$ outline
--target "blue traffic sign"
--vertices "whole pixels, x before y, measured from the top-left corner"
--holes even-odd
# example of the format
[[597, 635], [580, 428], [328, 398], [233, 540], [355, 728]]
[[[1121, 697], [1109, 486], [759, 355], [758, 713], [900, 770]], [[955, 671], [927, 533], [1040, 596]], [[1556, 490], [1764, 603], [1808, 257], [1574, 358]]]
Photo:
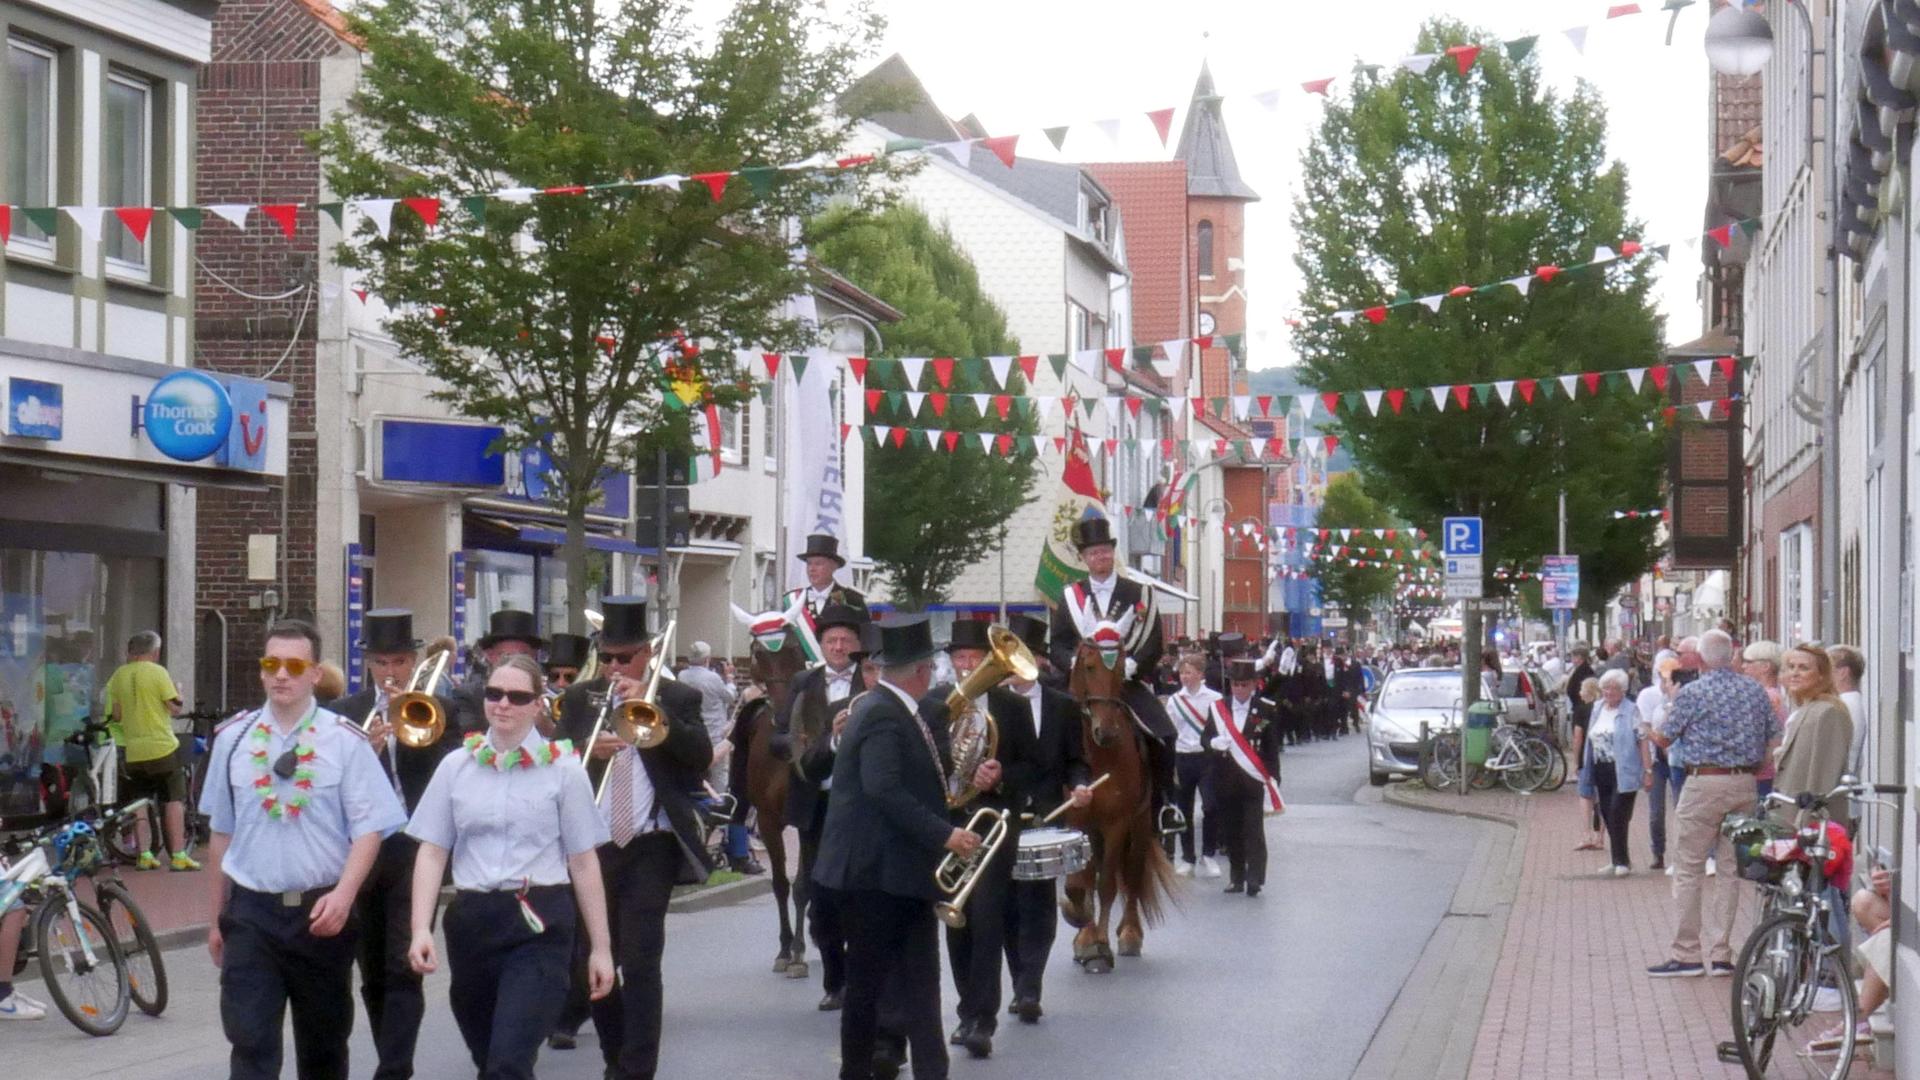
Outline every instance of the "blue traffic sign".
[[1450, 517], [1443, 519], [1442, 537], [1443, 541], [1443, 555], [1449, 557], [1475, 557], [1483, 554], [1482, 518], [1476, 517]]

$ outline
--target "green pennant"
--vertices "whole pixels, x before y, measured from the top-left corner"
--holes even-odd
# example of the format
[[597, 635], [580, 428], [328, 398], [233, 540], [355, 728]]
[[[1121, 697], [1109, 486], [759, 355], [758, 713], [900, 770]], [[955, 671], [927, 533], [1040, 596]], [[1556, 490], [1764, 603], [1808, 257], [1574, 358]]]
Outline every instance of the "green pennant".
[[1131, 357], [1135, 364], [1144, 366], [1150, 363], [1154, 349], [1150, 344], [1145, 346], [1135, 346], [1131, 351]]
[[204, 210], [194, 207], [168, 207], [167, 212], [183, 227], [190, 231], [197, 231], [204, 222]]
[[1027, 434], [1021, 434], [1017, 436], [1016, 443], [1018, 451], [1022, 453], [1033, 453], [1036, 449], [1034, 436]]
[[1047, 360], [1052, 369], [1056, 379], [1063, 379], [1067, 358], [1066, 354], [1062, 353], [1047, 354]]
[[316, 208], [330, 218], [334, 223], [336, 227], [344, 229], [343, 218], [344, 203], [340, 201], [318, 203]]
[[776, 167], [766, 166], [741, 168], [740, 175], [747, 180], [754, 195], [759, 198], [765, 198], [770, 194], [775, 179], [780, 170]]
[[808, 354], [792, 354], [787, 357], [787, 361], [791, 368], [795, 384], [798, 385], [804, 378], [809, 359]]
[[886, 400], [889, 410], [897, 413], [905, 409], [905, 391], [889, 390], [886, 394]]
[[1393, 298], [1387, 306], [1392, 307], [1399, 307], [1411, 305], [1415, 302], [1412, 296], [1403, 289], [1398, 289]]
[[484, 196], [468, 196], [460, 200], [461, 207], [473, 218], [476, 223], [484, 225], [486, 217], [488, 199]]
[[895, 138], [887, 141], [883, 148], [883, 154], [892, 154], [913, 151], [923, 149], [929, 145], [928, 140], [916, 138]]
[[1603, 388], [1612, 389], [1621, 389], [1630, 386], [1629, 381], [1624, 371], [1609, 371], [1603, 377], [1602, 382]]
[[1650, 253], [1663, 260], [1670, 259], [1670, 244], [1661, 244], [1648, 249]]
[[1091, 418], [1094, 414], [1095, 410], [1098, 406], [1099, 399], [1090, 397], [1080, 399], [1080, 404], [1086, 417]]
[[770, 381], [755, 383], [756, 391], [763, 405], [771, 406], [772, 402], [772, 391], [773, 387]]
[[1212, 416], [1224, 418], [1229, 417], [1230, 399], [1225, 397], [1215, 397], [1209, 399], [1209, 411]]
[[661, 395], [663, 406], [668, 410], [674, 412], [681, 412], [686, 410], [687, 406], [671, 388], [663, 388]]
[[59, 214], [57, 208], [47, 207], [20, 207], [22, 214], [37, 228], [43, 233], [49, 236], [56, 235], [59, 227]]
[[1224, 342], [1230, 354], [1237, 356], [1241, 354], [1244, 333], [1232, 333], [1224, 336]]
[[1054, 147], [1056, 151], [1061, 151], [1068, 130], [1067, 126], [1043, 128], [1044, 133]]
[[1356, 412], [1366, 407], [1365, 391], [1351, 391], [1343, 395], [1343, 403], [1349, 412]]
[[1494, 396], [1495, 391], [1492, 383], [1475, 383], [1473, 387], [1477, 402], [1483, 405], [1487, 404]]
[[1749, 218], [1738, 221], [1738, 226], [1745, 235], [1749, 237], [1754, 237], [1759, 232], [1760, 226], [1760, 221], [1756, 218]]
[[1377, 64], [1369, 64], [1362, 62], [1356, 62], [1352, 72], [1356, 75], [1362, 75], [1376, 78], [1383, 69], [1383, 65]]
[[1505, 42], [1505, 50], [1510, 61], [1518, 61], [1530, 53], [1537, 41], [1537, 35], [1530, 35]]

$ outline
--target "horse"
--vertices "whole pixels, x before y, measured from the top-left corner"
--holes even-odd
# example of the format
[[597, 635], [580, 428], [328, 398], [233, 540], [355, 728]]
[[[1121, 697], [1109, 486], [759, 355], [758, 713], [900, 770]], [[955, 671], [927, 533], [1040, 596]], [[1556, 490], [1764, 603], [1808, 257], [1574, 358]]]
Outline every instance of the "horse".
[[759, 834], [765, 846], [780, 923], [780, 948], [771, 971], [795, 980], [808, 977], [804, 930], [806, 906], [810, 890], [804, 865], [798, 881], [790, 879], [785, 845], [786, 813], [792, 765], [775, 757], [771, 749], [774, 720], [788, 705], [791, 680], [807, 667], [796, 637], [789, 634], [775, 651], [756, 641], [751, 644], [752, 678], [765, 693], [744, 695], [736, 712], [731, 738], [737, 754], [743, 755], [745, 803], [756, 810]]
[[[1068, 690], [1088, 714], [1082, 743], [1091, 774], [1110, 778], [1093, 791], [1090, 805], [1070, 811], [1066, 820], [1090, 836], [1094, 852], [1087, 868], [1067, 877], [1061, 907], [1064, 920], [1078, 930], [1074, 940], [1074, 958], [1088, 973], [1101, 974], [1112, 972], [1115, 958], [1107, 937], [1116, 894], [1125, 894], [1124, 912], [1117, 930], [1119, 956], [1140, 956], [1146, 926], [1158, 924], [1174, 886], [1174, 872], [1152, 823], [1150, 775], [1141, 731], [1125, 701], [1123, 662], [1113, 662], [1094, 644], [1083, 641], [1077, 651]], [[1092, 899], [1097, 890], [1099, 903], [1097, 918]]]

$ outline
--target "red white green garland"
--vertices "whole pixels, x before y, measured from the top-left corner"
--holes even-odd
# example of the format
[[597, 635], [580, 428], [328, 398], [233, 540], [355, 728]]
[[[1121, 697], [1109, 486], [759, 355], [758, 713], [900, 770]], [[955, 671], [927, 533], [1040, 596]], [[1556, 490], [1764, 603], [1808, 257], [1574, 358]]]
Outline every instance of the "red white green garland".
[[494, 748], [486, 734], [477, 732], [466, 736], [464, 746], [481, 766], [503, 771], [512, 769], [551, 765], [557, 760], [575, 754], [571, 740], [547, 741], [531, 752], [524, 746], [519, 746], [503, 754]]
[[316, 754], [312, 741], [317, 710], [310, 710], [294, 729], [296, 768], [293, 777], [294, 794], [283, 801], [274, 786], [274, 775], [269, 753], [271, 734], [265, 722], [256, 723], [249, 734], [252, 745], [250, 753], [256, 772], [254, 788], [260, 797], [262, 809], [271, 820], [297, 819], [309, 803], [314, 776], [312, 765]]

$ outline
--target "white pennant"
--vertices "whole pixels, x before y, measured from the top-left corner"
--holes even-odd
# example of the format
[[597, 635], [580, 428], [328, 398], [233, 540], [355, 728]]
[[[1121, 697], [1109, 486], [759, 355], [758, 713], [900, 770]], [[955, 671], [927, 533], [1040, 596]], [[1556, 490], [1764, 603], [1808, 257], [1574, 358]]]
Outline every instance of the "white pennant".
[[905, 397], [908, 407], [908, 417], [918, 418], [926, 396], [925, 392], [907, 391]]
[[1188, 339], [1184, 338], [1174, 338], [1160, 343], [1165, 354], [1166, 360], [1170, 365], [1177, 363], [1184, 358]]
[[887, 443], [893, 428], [891, 425], [872, 425], [872, 428], [876, 434], [876, 445], [884, 445]]
[[247, 219], [254, 207], [249, 204], [212, 204], [205, 208], [241, 230], [247, 229]]
[[1043, 424], [1050, 419], [1054, 409], [1058, 405], [1059, 398], [1052, 396], [1042, 396], [1036, 398], [1038, 417]]
[[1252, 458], [1257, 459], [1262, 456], [1265, 440], [1258, 439], [1248, 440], [1248, 447], [1249, 453]]
[[1419, 298], [1419, 303], [1429, 308], [1431, 312], [1438, 315], [1445, 294], [1435, 294], [1433, 295]]
[[1091, 453], [1096, 454], [1101, 453], [1104, 448], [1104, 439], [1097, 436], [1086, 436], [1086, 441]]
[[1261, 92], [1253, 96], [1254, 100], [1270, 112], [1276, 110], [1279, 103], [1281, 91], [1276, 89]]
[[939, 447], [939, 439], [942, 432], [935, 429], [925, 429], [924, 434], [930, 449], [938, 451]]
[[991, 453], [995, 436], [994, 432], [981, 432], [976, 434], [978, 434], [983, 452]]
[[1385, 530], [1383, 529], [1377, 528], [1372, 530], [1374, 537], [1378, 540], [1384, 541], [1385, 537]]
[[492, 193], [493, 197], [510, 203], [523, 204], [529, 203], [534, 196], [540, 194], [542, 189], [530, 187], [514, 187], [499, 189]]
[[1303, 419], [1311, 420], [1318, 401], [1317, 395], [1311, 394], [1302, 394], [1297, 396], [1297, 401], [1302, 412]]
[[70, 217], [81, 232], [84, 242], [89, 244], [98, 241], [105, 207], [100, 206], [63, 206], [59, 208]]
[[997, 387], [1002, 390], [1006, 390], [1012, 362], [1014, 358], [1010, 355], [1000, 355], [987, 358], [992, 377]]
[[1188, 405], [1188, 399], [1182, 396], [1176, 396], [1163, 399], [1172, 419], [1177, 422], [1183, 418]]
[[398, 200], [390, 198], [357, 200], [353, 204], [360, 213], [375, 224], [378, 233], [383, 240], [389, 237], [392, 214]]
[[1109, 396], [1101, 399], [1106, 411], [1109, 425], [1109, 432], [1117, 430], [1120, 419], [1120, 411], [1123, 405], [1123, 398], [1119, 397]]
[[1095, 121], [1095, 125], [1112, 141], [1117, 142], [1120, 132], [1121, 120], [1117, 119], [1106, 119]]
[[937, 143], [930, 148], [932, 152], [941, 154], [947, 157], [957, 165], [963, 168], [968, 167], [970, 156], [970, 140], [960, 140]]
[[977, 412], [983, 418], [987, 416], [989, 407], [990, 395], [983, 393], [975, 393], [970, 395]]
[[1588, 27], [1583, 25], [1566, 29], [1564, 34], [1578, 53], [1584, 54], [1584, 49]]
[[927, 360], [923, 357], [907, 357], [900, 360], [901, 367], [906, 376], [910, 388], [918, 389]]
[[1627, 370], [1626, 374], [1633, 391], [1637, 393], [1641, 390], [1643, 380], [1646, 373], [1646, 368], [1632, 368]]
[[1522, 296], [1527, 296], [1533, 277], [1529, 274], [1506, 280], [1502, 283], [1516, 288]]
[[1098, 377], [1099, 368], [1104, 359], [1104, 350], [1098, 349], [1081, 349], [1072, 354], [1071, 362], [1075, 368], [1092, 377]]
[[1155, 358], [1149, 361], [1153, 369], [1161, 378], [1170, 380], [1174, 378], [1177, 370], [1176, 361], [1168, 359]]
[[1428, 388], [1436, 407], [1440, 411], [1445, 412], [1445, 405], [1450, 388], [1446, 386], [1436, 386]]
[[1495, 381], [1494, 386], [1503, 406], [1510, 405], [1512, 394], [1516, 384], [1515, 380]]
[[681, 174], [674, 174], [670, 173], [638, 181], [635, 186], [640, 187], [648, 187], [671, 190], [677, 190], [691, 177]]
[[1559, 382], [1568, 398], [1573, 400], [1577, 395], [1577, 386], [1579, 378], [1577, 375], [1559, 375]]
[[1335, 311], [1331, 317], [1335, 322], [1341, 325], [1350, 325], [1357, 314], [1352, 311]]
[[1363, 393], [1371, 416], [1377, 416], [1384, 391], [1377, 389], [1363, 391]]
[[1612, 247], [1605, 245], [1600, 245], [1595, 248], [1591, 262], [1596, 263], [1602, 263], [1616, 261], [1619, 257]]
[[1702, 359], [1692, 362], [1695, 372], [1703, 385], [1711, 383], [1713, 363], [1713, 359]]
[[1713, 399], [1708, 399], [1696, 403], [1694, 407], [1698, 412], [1702, 420], [1709, 420], [1716, 403]]
[[1252, 403], [1251, 395], [1237, 395], [1232, 398], [1233, 412], [1236, 420], [1243, 421], [1247, 420], [1250, 414]]
[[1419, 53], [1406, 56], [1399, 60], [1399, 66], [1418, 75], [1424, 75], [1438, 58], [1440, 54], [1432, 53]]

